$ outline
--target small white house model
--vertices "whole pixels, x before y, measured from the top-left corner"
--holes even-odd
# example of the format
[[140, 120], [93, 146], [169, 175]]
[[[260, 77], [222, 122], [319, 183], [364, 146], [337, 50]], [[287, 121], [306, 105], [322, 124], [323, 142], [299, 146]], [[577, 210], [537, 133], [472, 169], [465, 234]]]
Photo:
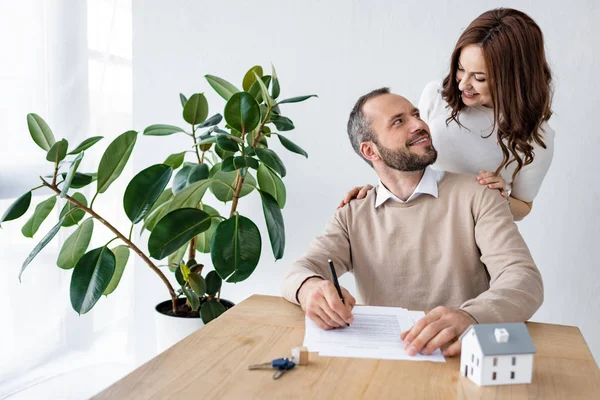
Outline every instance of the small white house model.
[[480, 386], [532, 383], [533, 355], [536, 351], [530, 335], [524, 323], [504, 323], [502, 324], [478, 324], [470, 326], [460, 337], [462, 350], [461, 351], [460, 373]]

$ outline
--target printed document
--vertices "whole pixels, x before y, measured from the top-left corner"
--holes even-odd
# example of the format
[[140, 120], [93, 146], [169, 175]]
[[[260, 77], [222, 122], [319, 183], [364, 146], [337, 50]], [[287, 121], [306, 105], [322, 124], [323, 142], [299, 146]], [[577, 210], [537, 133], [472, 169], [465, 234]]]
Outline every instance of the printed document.
[[306, 324], [304, 344], [310, 352], [318, 352], [320, 356], [363, 358], [421, 361], [446, 362], [439, 349], [430, 355], [418, 354], [411, 358], [404, 349], [400, 334], [408, 329], [425, 314], [421, 312], [410, 311], [401, 308], [391, 307], [355, 306], [353, 310], [354, 322], [348, 327], [331, 330], [323, 330], [306, 316]]

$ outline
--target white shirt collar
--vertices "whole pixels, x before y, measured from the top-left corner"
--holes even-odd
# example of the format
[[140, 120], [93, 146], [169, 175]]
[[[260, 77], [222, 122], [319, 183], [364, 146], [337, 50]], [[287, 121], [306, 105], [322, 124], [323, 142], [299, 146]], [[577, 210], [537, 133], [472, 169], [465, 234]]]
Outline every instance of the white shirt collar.
[[418, 197], [423, 194], [428, 194], [438, 198], [438, 183], [444, 177], [444, 172], [435, 170], [429, 166], [426, 167], [423, 175], [419, 183], [409, 198], [405, 201], [401, 200], [386, 188], [380, 180], [379, 182], [375, 205], [376, 208], [388, 200], [402, 203], [406, 203]]

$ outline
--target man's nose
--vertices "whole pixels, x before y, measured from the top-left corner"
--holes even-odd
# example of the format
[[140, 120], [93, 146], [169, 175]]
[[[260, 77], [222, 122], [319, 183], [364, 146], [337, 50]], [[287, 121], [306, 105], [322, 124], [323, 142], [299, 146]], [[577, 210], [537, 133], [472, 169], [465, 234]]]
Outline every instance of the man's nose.
[[414, 134], [419, 134], [423, 131], [429, 132], [429, 129], [427, 123], [420, 118], [414, 117], [412, 120], [413, 124], [411, 128], [411, 132]]

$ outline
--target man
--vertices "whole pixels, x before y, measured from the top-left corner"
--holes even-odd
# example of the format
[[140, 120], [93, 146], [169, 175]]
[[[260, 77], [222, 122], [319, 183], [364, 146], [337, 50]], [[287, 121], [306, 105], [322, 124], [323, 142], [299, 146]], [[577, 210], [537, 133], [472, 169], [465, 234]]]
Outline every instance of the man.
[[282, 293], [287, 300], [300, 305], [309, 317], [323, 329], [343, 327], [353, 320], [351, 311], [356, 301], [345, 288], [341, 288], [347, 305], [342, 303], [332, 282], [327, 260], [333, 260], [338, 275], [348, 272], [354, 273], [359, 298], [364, 305], [392, 306], [431, 311], [401, 336], [408, 354], [430, 354], [439, 347], [446, 356], [460, 354], [460, 343], [456, 340], [470, 324], [518, 321], [524, 321], [531, 317], [543, 302], [543, 287], [541, 277], [516, 226], [506, 201], [499, 192], [480, 185], [472, 175], [437, 172], [429, 166], [436, 161], [437, 153], [432, 144], [427, 124], [420, 119], [419, 112], [409, 101], [382, 88], [361, 97], [352, 111], [348, 123], [348, 133], [354, 150], [374, 168], [380, 180], [378, 189], [370, 191], [364, 200], [352, 202], [338, 210], [326, 227], [323, 235], [315, 239], [304, 256], [289, 267], [282, 283]]

